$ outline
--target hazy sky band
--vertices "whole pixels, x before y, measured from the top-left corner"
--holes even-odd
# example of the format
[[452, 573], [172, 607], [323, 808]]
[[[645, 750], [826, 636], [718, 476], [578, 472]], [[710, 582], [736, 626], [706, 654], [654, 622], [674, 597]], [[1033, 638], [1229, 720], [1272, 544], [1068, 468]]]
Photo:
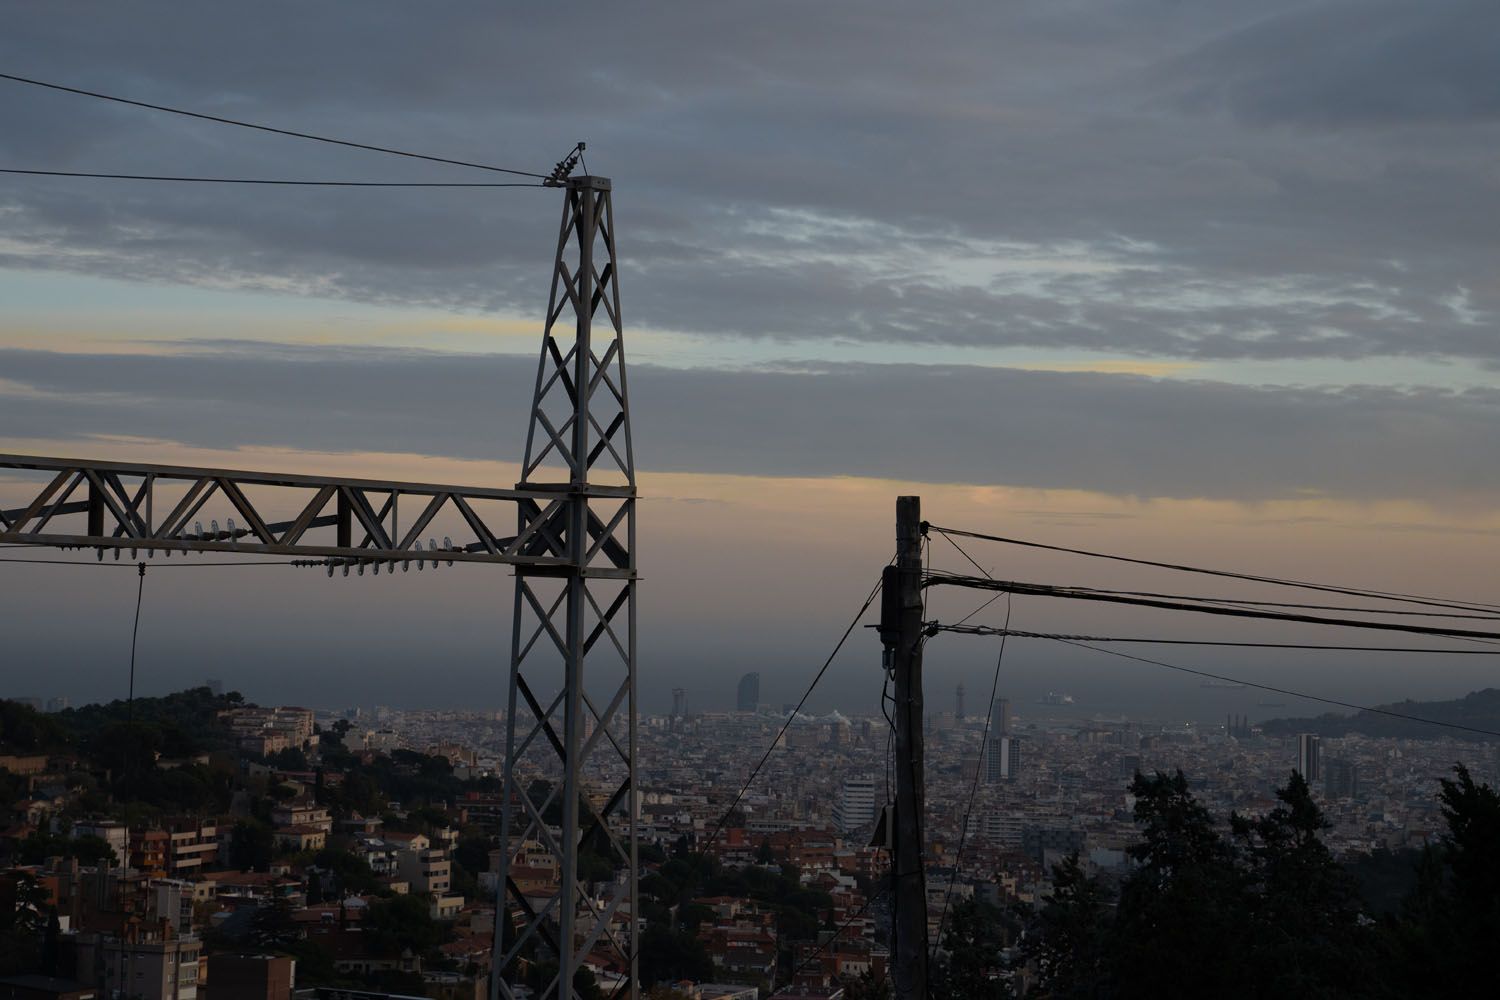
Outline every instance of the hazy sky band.
[[[427, 9], [381, 1], [356, 4], [101, 4], [83, 20], [45, 5], [8, 5], [0, 58], [7, 72], [378, 144], [545, 171], [581, 138], [593, 169], [614, 179], [643, 505], [647, 689], [708, 679], [709, 702], [744, 669], [762, 670], [769, 698], [795, 694], [803, 663], [888, 553], [891, 497], [920, 491], [940, 521], [1192, 561], [1492, 599], [1500, 425], [1496, 173], [1500, 7], [1478, 0], [1242, 3], [1139, 0], [951, 4], [918, 19], [900, 2], [509, 9], [475, 2]], [[520, 445], [559, 206], [538, 192], [251, 191], [12, 177], [0, 186], [0, 448], [505, 483]], [[207, 675], [194, 636], [236, 635], [227, 676], [333, 698], [350, 634], [366, 635], [369, 686], [383, 698], [461, 702], [462, 683], [491, 683], [487, 620], [499, 591], [424, 579], [407, 604], [310, 583], [161, 585], [151, 685]], [[131, 173], [456, 181], [471, 172], [333, 149], [19, 88], [0, 90], [0, 166]], [[112, 678], [114, 585], [17, 576], [4, 574], [12, 615], [38, 620], [65, 602], [93, 625], [62, 651], [19, 633], [13, 649], [77, 683]], [[1333, 694], [1463, 693], [1483, 672], [1284, 662]], [[1075, 659], [1021, 647], [1014, 662], [1017, 692], [1071, 682]], [[453, 675], [436, 691], [416, 681], [421, 635], [439, 629]], [[986, 667], [978, 646], [932, 665], [936, 685]], [[1019, 627], [1081, 630], [1153, 623], [1036, 620], [1051, 612], [1021, 607]], [[870, 686], [857, 657], [830, 691], [856, 704]], [[235, 623], [263, 615], [279, 628], [251, 636]], [[582, 22], [603, 42], [578, 51]]]

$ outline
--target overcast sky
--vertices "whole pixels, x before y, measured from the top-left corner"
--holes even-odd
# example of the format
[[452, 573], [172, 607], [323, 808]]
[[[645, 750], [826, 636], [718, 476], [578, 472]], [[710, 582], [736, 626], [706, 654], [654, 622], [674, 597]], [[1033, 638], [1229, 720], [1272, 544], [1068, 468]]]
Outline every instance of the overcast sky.
[[[728, 704], [739, 671], [760, 668], [767, 701], [794, 701], [888, 555], [894, 495], [921, 492], [932, 520], [1069, 544], [1494, 601], [1500, 543], [1500, 170], [1500, 7], [1491, 2], [972, 2], [926, 7], [861, 0], [856, 3], [663, 4], [511, 8], [491, 3], [169, 4], [1, 4], [0, 72], [363, 142], [543, 172], [582, 138], [590, 171], [613, 178], [642, 501], [642, 692], [647, 710], [664, 708], [677, 683], [704, 709]], [[507, 486], [515, 477], [560, 199], [555, 191], [271, 189], [0, 176], [0, 450], [446, 478]], [[156, 583], [142, 619], [148, 688], [164, 690], [214, 674], [264, 700], [454, 705], [503, 699], [492, 615], [510, 582], [467, 570], [432, 580], [346, 583], [257, 577]], [[496, 176], [219, 126], [0, 81], [0, 168], [337, 180], [493, 180]], [[133, 593], [124, 574], [0, 565], [7, 632], [7, 694], [113, 695]], [[1099, 710], [1220, 712], [1195, 682], [1031, 645], [1003, 681], [1022, 700], [1055, 688], [1091, 689]], [[1455, 695], [1489, 682], [1484, 664], [1329, 662], [1269, 655], [1233, 666], [1349, 700]], [[816, 707], [871, 710], [876, 642], [856, 635]], [[929, 650], [935, 684], [988, 690], [987, 648], [954, 640]], [[1059, 628], [1185, 629], [1177, 623], [1042, 607], [1026, 613]], [[1052, 582], [1095, 583], [1098, 566], [1023, 558], [1021, 567]]]

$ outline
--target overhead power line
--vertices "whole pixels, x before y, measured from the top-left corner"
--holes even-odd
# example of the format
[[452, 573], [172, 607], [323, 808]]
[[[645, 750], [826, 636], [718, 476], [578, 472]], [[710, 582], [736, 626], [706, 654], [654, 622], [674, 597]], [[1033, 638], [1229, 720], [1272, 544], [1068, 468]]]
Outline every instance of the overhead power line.
[[435, 156], [276, 127], [181, 109], [4, 73], [0, 73], [0, 79], [85, 97], [227, 125], [329, 144], [427, 161], [533, 178], [542, 181], [550, 179], [547, 174], [509, 168], [482, 163]]
[[932, 530], [950, 536], [966, 537], [1012, 545], [1039, 549], [1183, 572], [1362, 597], [1467, 611], [1500, 611], [1500, 604], [1466, 601], [1455, 601], [1397, 592], [1388, 592], [1272, 577], [1129, 557], [932, 525], [927, 525]]
[[405, 182], [275, 179], [153, 175], [8, 168], [0, 168], [0, 174], [93, 179], [216, 184], [376, 188], [542, 188], [547, 186], [539, 182]]
[[128, 695], [127, 702], [129, 719], [133, 721], [133, 699], [136, 661], [137, 643], [142, 603], [146, 564], [142, 562], [137, 564], [138, 574], [138, 588], [131, 640]]
[[1308, 700], [1365, 713], [1376, 714], [1424, 724], [1493, 737], [1500, 737], [1500, 732], [1451, 722], [1418, 716], [1377, 707], [1370, 707], [1287, 688], [1264, 684], [1239, 678], [1183, 666], [1056, 636], [1055, 641], [1109, 655], [1127, 659], [1205, 678], [1238, 684], [1251, 688]]
[[1482, 614], [1453, 611], [1429, 611], [1364, 607], [1345, 604], [1329, 605], [1308, 603], [1187, 595], [1145, 591], [1082, 587], [1075, 586], [1068, 589], [1075, 591], [1157, 598], [1233, 606], [1287, 608], [1306, 610], [1324, 610], [1397, 617], [1416, 617], [1461, 620], [1500, 621], [1500, 614], [1487, 613]]
[[877, 579], [876, 583], [827, 658], [815, 675], [792, 712], [788, 716], [728, 807], [720, 817], [714, 829], [699, 851], [704, 853], [714, 843], [732, 814], [789, 728], [867, 610], [881, 589], [881, 580]]
[[1337, 618], [1323, 616], [1171, 601], [1048, 585], [999, 580], [954, 574], [932, 573], [925, 585], [938, 584], [1027, 595], [1120, 604], [1212, 615], [1308, 624], [1390, 631], [1422, 635], [1493, 640], [1500, 639], [1500, 632], [1399, 623]]
[[792, 971], [787, 985], [770, 993], [770, 997], [782, 996], [795, 987], [796, 977], [839, 941], [850, 927], [867, 913], [875, 903], [890, 891], [888, 885], [869, 896], [861, 907], [856, 911], [836, 930], [800, 963]]
[[[967, 834], [985, 758], [998, 690], [998, 683], [1006, 647], [1005, 636], [1019, 634], [1009, 629], [1012, 610], [1012, 598], [1005, 594], [1007, 603], [1003, 628], [992, 631], [1001, 633], [1001, 641], [994, 670], [990, 695], [986, 707], [984, 727], [981, 734], [979, 762], [975, 769], [961, 828], [952, 874], [945, 894], [936, 936], [933, 945], [934, 954], [940, 946], [953, 890], [961, 872], [962, 861], [967, 839]], [[996, 594], [994, 600], [1003, 595]]]
[[1298, 650], [1453, 655], [1500, 656], [1500, 649], [1465, 649], [1316, 644], [1135, 637], [1119, 637], [1037, 632], [963, 624], [945, 625], [934, 622], [928, 626], [928, 631], [981, 636], [992, 636], [1105, 643], [1196, 646]]
[[[1264, 684], [1222, 674], [1186, 667], [1160, 660], [1093, 645], [1079, 638], [1055, 634], [1034, 633], [1031, 637], [1043, 638], [1113, 656], [1196, 676], [1353, 710], [1386, 716], [1424, 724], [1482, 735], [1500, 737], [1500, 732], [1417, 716], [1382, 708], [1365, 706], [1282, 687]], [[1001, 581], [997, 581], [980, 567], [987, 580], [968, 578], [976, 586], [984, 587], [986, 583], [1003, 592], [1017, 593]], [[1211, 613], [1235, 613], [1235, 609], [1225, 609], [1184, 607], [1178, 610], [1196, 610]], [[1261, 612], [1245, 611], [1238, 613], [1246, 617], [1288, 617]], [[1422, 626], [1387, 626], [1400, 631], [1428, 632]], [[1348, 624], [1358, 627], [1381, 627], [1382, 623], [1352, 622]], [[1015, 634], [1006, 628], [989, 633], [1001, 635], [1002, 649], [1006, 634]], [[966, 631], [982, 628], [978, 626], [963, 626], [950, 629]], [[959, 550], [972, 564], [979, 565], [959, 546]], [[1095, 594], [1099, 599], [1116, 595]], [[940, 626], [933, 626], [940, 632], [944, 629]], [[944, 531], [933, 526], [932, 530]]]

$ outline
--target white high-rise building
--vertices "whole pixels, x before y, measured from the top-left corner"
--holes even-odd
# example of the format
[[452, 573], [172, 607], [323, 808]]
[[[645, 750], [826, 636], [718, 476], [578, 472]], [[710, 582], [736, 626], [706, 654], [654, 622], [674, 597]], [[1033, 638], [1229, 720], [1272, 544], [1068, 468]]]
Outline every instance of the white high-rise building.
[[1020, 739], [1006, 735], [989, 739], [985, 752], [985, 775], [987, 783], [995, 783], [1014, 780], [1018, 773], [1020, 762]]
[[834, 823], [840, 830], [847, 833], [873, 821], [876, 813], [876, 781], [872, 778], [849, 778], [844, 781], [840, 798], [834, 808]]

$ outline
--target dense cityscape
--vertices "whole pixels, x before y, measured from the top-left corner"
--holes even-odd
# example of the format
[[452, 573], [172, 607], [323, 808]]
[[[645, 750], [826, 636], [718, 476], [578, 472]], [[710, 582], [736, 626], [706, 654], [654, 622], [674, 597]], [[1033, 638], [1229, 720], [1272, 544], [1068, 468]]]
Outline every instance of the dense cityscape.
[[1492, 0], [1209, 0], [493, 4], [360, 1], [0, 3], [0, 1000], [1398, 1000], [1495, 996], [1500, 919], [1500, 170], [1500, 4]]
[[[0, 771], [12, 796], [3, 881], [8, 918], [1, 972], [152, 1000], [284, 995], [295, 986], [357, 988], [448, 998], [484, 997], [493, 944], [506, 723], [500, 711], [408, 711], [394, 708], [253, 706], [216, 682], [167, 698], [70, 709], [56, 699], [4, 702]], [[1222, 725], [1086, 720], [1067, 703], [1014, 705], [999, 697], [986, 713], [966, 713], [961, 690], [950, 710], [928, 715], [928, 923], [934, 942], [964, 916], [987, 912], [997, 920], [992, 976], [1008, 992], [1047, 996], [1045, 962], [1027, 942], [1070, 868], [1113, 886], [1140, 870], [1141, 822], [1131, 780], [1182, 772], [1193, 795], [1227, 832], [1229, 816], [1266, 817], [1292, 773], [1300, 774], [1327, 823], [1319, 832], [1333, 859], [1360, 878], [1370, 913], [1390, 912], [1414, 885], [1414, 860], [1447, 833], [1439, 785], [1461, 761], [1476, 782], [1494, 784], [1500, 765], [1495, 744], [1448, 738], [1321, 737], [1229, 716]], [[869, 995], [888, 977], [891, 726], [882, 717], [813, 716], [758, 703], [759, 675], [742, 678], [736, 710], [691, 712], [678, 691], [673, 713], [639, 720], [640, 789], [632, 810], [641, 845], [642, 979], [700, 1000], [739, 1000], [779, 993], [822, 998]], [[508, 876], [540, 903], [557, 891], [557, 860], [538, 843], [517, 843]], [[588, 964], [591, 991], [607, 997], [624, 970], [604, 951]], [[538, 804], [558, 776], [541, 758], [523, 784]], [[625, 873], [597, 859], [584, 877], [612, 881]], [[743, 784], [767, 746], [773, 748], [755, 782]], [[545, 975], [545, 956], [538, 956], [528, 982]]]

